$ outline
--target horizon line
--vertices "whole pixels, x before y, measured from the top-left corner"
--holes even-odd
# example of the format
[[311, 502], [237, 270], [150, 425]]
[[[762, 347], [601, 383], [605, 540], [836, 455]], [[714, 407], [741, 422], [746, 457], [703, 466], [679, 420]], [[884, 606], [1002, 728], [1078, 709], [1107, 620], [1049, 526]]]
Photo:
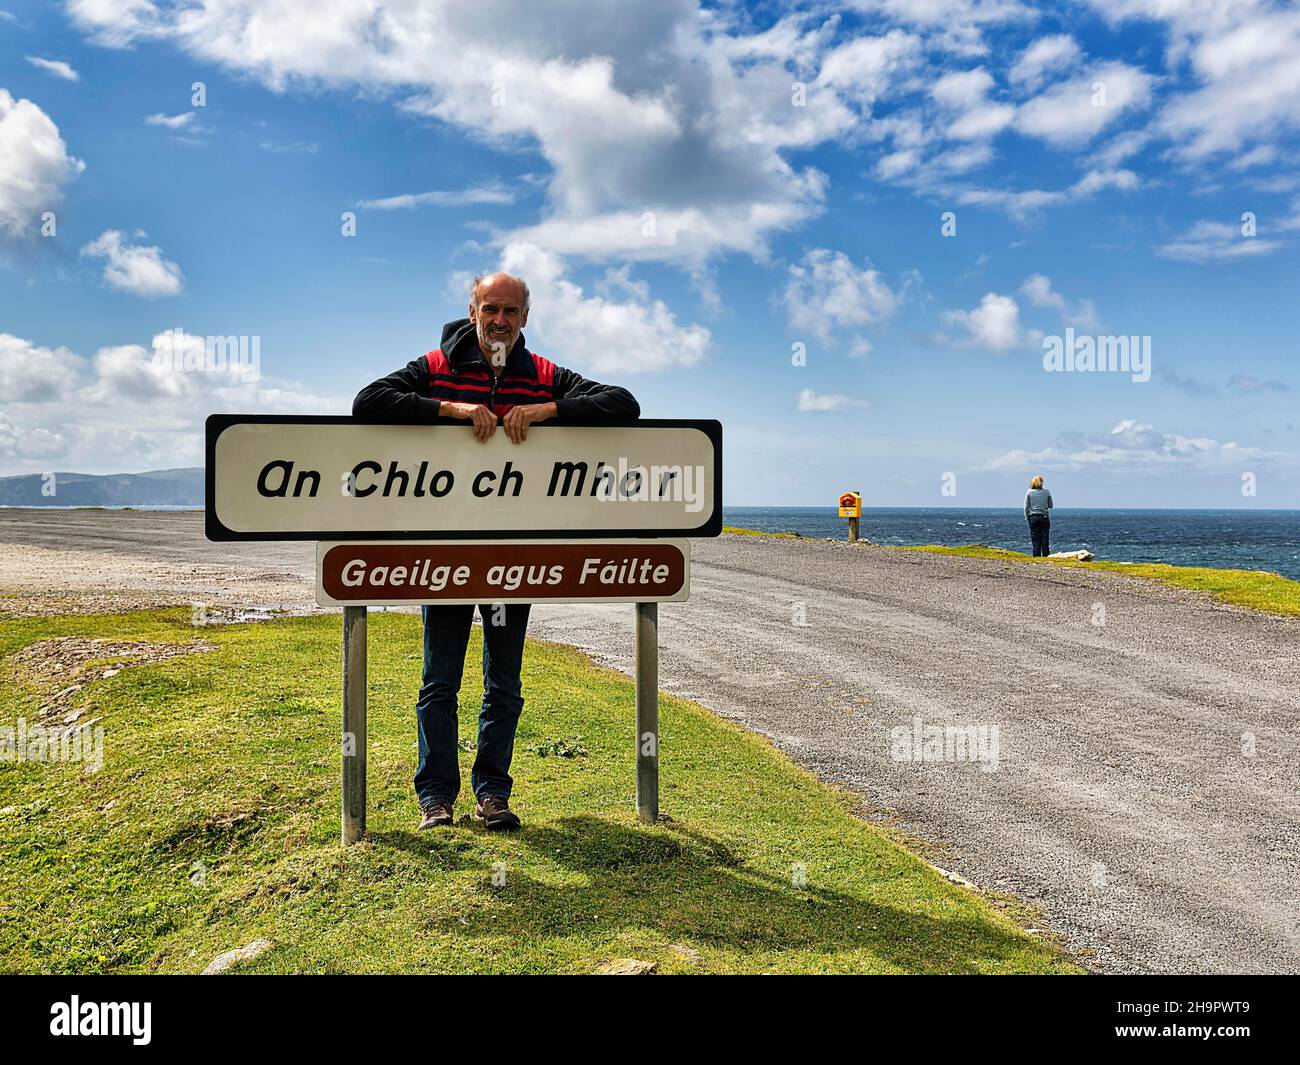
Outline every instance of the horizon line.
[[[1191, 510], [1224, 511], [1236, 513], [1275, 512], [1290, 513], [1300, 513], [1300, 507], [1236, 507], [1190, 505], [1153, 507], [1127, 506], [1110, 507], [1104, 506], [1056, 506], [1053, 511], [1079, 511], [1088, 510], [1111, 511], [1176, 511]], [[1009, 510], [1019, 512], [1022, 508], [1018, 505], [971, 505], [961, 506], [949, 504], [927, 505], [912, 504], [868, 506], [861, 507], [864, 513], [870, 510], [912, 510], [931, 509], [974, 510]], [[723, 509], [733, 508], [762, 509], [814, 509], [837, 510], [837, 504], [740, 504], [723, 502]]]

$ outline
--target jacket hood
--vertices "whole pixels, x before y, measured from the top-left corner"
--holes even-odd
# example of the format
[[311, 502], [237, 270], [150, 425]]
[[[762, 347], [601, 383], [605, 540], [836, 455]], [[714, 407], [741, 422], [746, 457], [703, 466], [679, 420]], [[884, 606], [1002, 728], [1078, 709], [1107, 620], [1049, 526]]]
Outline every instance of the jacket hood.
[[440, 348], [449, 357], [456, 346], [467, 336], [471, 337], [475, 334], [473, 324], [467, 317], [446, 323], [443, 327]]

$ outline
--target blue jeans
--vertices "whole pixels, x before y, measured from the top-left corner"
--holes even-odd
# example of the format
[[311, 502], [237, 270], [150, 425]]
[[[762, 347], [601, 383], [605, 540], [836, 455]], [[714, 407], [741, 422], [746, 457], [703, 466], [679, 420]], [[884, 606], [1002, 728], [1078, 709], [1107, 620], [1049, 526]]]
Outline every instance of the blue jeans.
[[[458, 796], [461, 784], [458, 757], [457, 706], [474, 606], [423, 606], [424, 638], [424, 665], [417, 709], [419, 763], [413, 783], [421, 806], [437, 801], [450, 803]], [[483, 622], [483, 666], [484, 692], [478, 727], [477, 751], [470, 782], [476, 798], [510, 795], [513, 782], [509, 770], [518, 720], [524, 703], [520, 676], [529, 604], [481, 605], [479, 609]]]

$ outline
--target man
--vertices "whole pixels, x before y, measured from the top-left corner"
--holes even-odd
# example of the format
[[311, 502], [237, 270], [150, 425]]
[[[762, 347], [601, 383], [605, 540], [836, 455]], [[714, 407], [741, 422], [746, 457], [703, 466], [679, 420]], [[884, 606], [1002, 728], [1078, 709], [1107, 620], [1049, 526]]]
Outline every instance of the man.
[[[514, 445], [522, 444], [532, 423], [558, 418], [572, 425], [638, 418], [640, 405], [626, 389], [596, 383], [527, 350], [522, 332], [529, 315], [529, 289], [521, 278], [499, 273], [476, 278], [470, 290], [469, 317], [444, 325], [441, 347], [363, 388], [354, 401], [353, 416], [374, 421], [429, 424], [453, 419], [466, 422], [477, 440], [485, 443], [500, 426]], [[420, 830], [451, 824], [460, 782], [457, 737], [457, 700], [474, 608], [470, 606], [427, 606], [423, 608], [424, 667], [417, 707], [419, 761], [414, 783], [421, 810]], [[471, 784], [477, 803], [474, 817], [491, 830], [516, 830], [521, 822], [508, 806], [513, 782], [509, 772], [517, 724], [523, 705], [520, 674], [529, 604], [479, 604], [483, 627], [483, 697]]]

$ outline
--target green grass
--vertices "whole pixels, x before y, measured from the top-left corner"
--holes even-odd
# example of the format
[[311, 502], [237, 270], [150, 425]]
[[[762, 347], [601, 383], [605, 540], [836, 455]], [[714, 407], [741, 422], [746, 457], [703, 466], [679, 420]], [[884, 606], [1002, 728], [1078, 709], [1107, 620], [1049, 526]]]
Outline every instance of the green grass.
[[[1020, 911], [949, 883], [883, 830], [853, 816], [854, 799], [793, 765], [767, 742], [682, 699], [662, 696], [662, 804], [675, 823], [641, 826], [632, 812], [633, 690], [626, 679], [565, 648], [530, 641], [523, 670], [527, 702], [516, 747], [514, 804], [526, 822], [521, 834], [491, 837], [467, 825], [426, 833], [415, 832], [413, 703], [420, 671], [418, 617], [387, 613], [372, 615], [370, 632], [369, 834], [359, 846], [339, 847], [339, 619], [336, 615], [192, 629], [187, 610], [102, 617], [73, 616], [0, 622], [0, 679], [8, 695], [0, 724], [36, 719], [43, 694], [7, 660], [24, 645], [59, 635], [186, 642], [199, 635], [218, 648], [93, 680], [75, 696], [107, 727], [104, 769], [90, 774], [73, 765], [0, 762], [0, 969], [12, 972], [198, 972], [218, 953], [265, 937], [275, 948], [238, 968], [250, 972], [588, 972], [616, 957], [654, 961], [662, 972], [1077, 972], [1057, 948], [1025, 933], [1011, 915]], [[463, 737], [475, 715], [476, 629], [461, 707]], [[806, 887], [791, 882], [794, 863], [804, 863]]]
[[1273, 572], [1179, 566], [1157, 563], [1129, 563], [1101, 560], [1086, 562], [1058, 559], [1034, 558], [1023, 553], [980, 545], [953, 547], [938, 545], [890, 547], [891, 550], [909, 550], [1043, 565], [1106, 570], [1134, 577], [1160, 581], [1167, 584], [1210, 593], [1220, 600], [1231, 604], [1288, 616], [1300, 616], [1300, 583]]
[[796, 534], [789, 532], [782, 532], [778, 533], [761, 531], [741, 527], [723, 526], [721, 532], [724, 534], [745, 535], [743, 536], [777, 538], [800, 538]]

